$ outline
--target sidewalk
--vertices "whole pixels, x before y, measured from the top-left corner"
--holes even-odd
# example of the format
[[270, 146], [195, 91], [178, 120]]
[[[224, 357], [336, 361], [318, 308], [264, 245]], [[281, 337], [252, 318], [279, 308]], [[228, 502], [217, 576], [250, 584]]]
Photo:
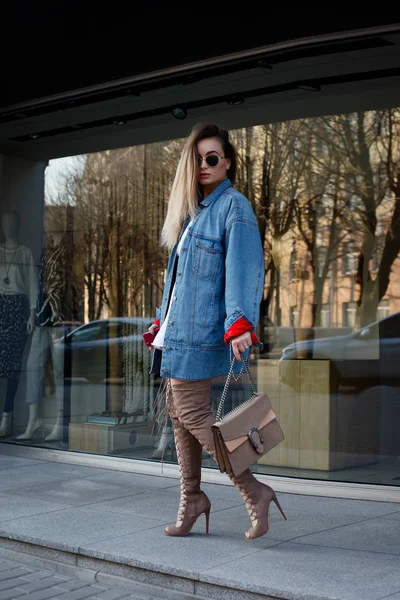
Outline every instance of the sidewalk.
[[[96, 573], [92, 575], [88, 572], [80, 570], [78, 574], [74, 573], [61, 574], [53, 570], [31, 567], [23, 563], [12, 560], [5, 560], [0, 558], [0, 600], [13, 600], [17, 599], [24, 600], [166, 600], [167, 591], [136, 583], [132, 581]], [[182, 596], [180, 600], [186, 600]], [[79, 569], [74, 568], [70, 571]]]
[[390, 600], [400, 600], [400, 504], [279, 494], [279, 498], [289, 520], [285, 523], [274, 505], [271, 509], [271, 527], [268, 535], [252, 542], [245, 540], [243, 533], [249, 526], [249, 519], [238, 492], [232, 487], [213, 484], [203, 485], [212, 502], [209, 537], [204, 535], [204, 517], [200, 518], [191, 535], [185, 538], [174, 538], [163, 535], [164, 526], [175, 521], [179, 497], [179, 485], [175, 479], [23, 458], [2, 454], [0, 446], [0, 552], [16, 552], [37, 559], [41, 557], [46, 565], [76, 566], [93, 572], [116, 575], [142, 583], [159, 586], [195, 597], [217, 598], [221, 600], [254, 600], [264, 598], [301, 599], [380, 600], [390, 596]]

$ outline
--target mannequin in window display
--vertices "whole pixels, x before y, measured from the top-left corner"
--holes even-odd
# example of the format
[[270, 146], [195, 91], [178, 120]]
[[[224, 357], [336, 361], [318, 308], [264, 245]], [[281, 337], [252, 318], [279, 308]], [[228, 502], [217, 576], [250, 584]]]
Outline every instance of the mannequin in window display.
[[[58, 321], [63, 320], [62, 307], [64, 305], [65, 281], [60, 265], [65, 263], [68, 249], [68, 239], [64, 237], [56, 244], [49, 243], [47, 253], [45, 275], [47, 283], [44, 288], [48, 290], [49, 299], [52, 309], [52, 327]], [[51, 347], [52, 353], [52, 362], [56, 391], [56, 402], [57, 410], [56, 419], [52, 429], [45, 439], [46, 442], [62, 440], [63, 436], [63, 419], [64, 387], [64, 354], [61, 352], [62, 344], [57, 355], [54, 350], [54, 340]], [[68, 331], [64, 329], [65, 335]]]
[[158, 445], [154, 450], [152, 454], [152, 458], [162, 458], [166, 449], [167, 449], [168, 445], [172, 443], [173, 439], [172, 421], [168, 415], [166, 424], [163, 426], [160, 437]]
[[13, 210], [8, 210], [2, 215], [1, 222], [2, 229], [4, 236], [4, 241], [0, 246], [0, 378], [7, 379], [6, 393], [0, 425], [0, 437], [8, 437], [11, 433], [14, 402], [20, 378], [23, 353], [28, 336], [33, 332], [35, 324], [35, 309], [38, 290], [37, 279], [37, 272], [31, 250], [19, 242], [20, 218], [17, 212]]
[[[57, 263], [61, 249], [49, 244], [43, 252], [40, 261], [38, 294], [35, 315], [35, 328], [33, 334], [27, 362], [27, 386], [26, 401], [29, 406], [29, 417], [25, 432], [16, 439], [21, 440], [32, 439], [38, 430], [42, 429], [43, 421], [40, 414], [40, 407], [42, 402], [44, 375], [50, 360], [54, 379], [58, 413], [56, 423], [61, 420], [62, 412], [63, 382], [63, 366], [55, 359], [53, 341], [53, 327], [59, 313], [59, 290], [62, 285]], [[52, 441], [61, 438], [62, 433], [60, 425], [59, 430], [55, 427], [49, 436], [47, 436], [46, 441]]]

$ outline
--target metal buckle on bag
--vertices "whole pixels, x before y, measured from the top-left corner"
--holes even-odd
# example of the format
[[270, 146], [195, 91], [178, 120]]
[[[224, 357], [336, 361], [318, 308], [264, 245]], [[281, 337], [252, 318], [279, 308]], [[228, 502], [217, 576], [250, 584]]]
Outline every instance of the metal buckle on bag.
[[[264, 440], [261, 433], [258, 428], [254, 427], [249, 430], [248, 435], [250, 441], [255, 450], [259, 453], [262, 453], [264, 449]], [[258, 443], [253, 437], [254, 433], [258, 433]]]

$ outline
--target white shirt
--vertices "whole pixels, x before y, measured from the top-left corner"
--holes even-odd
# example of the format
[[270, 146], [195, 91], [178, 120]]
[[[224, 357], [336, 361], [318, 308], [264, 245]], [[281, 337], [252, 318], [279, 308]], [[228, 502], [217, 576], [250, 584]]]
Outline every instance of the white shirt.
[[[30, 249], [20, 244], [17, 249], [13, 248], [8, 248], [0, 244], [0, 294], [7, 295], [24, 294], [28, 297], [30, 309], [35, 309], [38, 295], [38, 286], [37, 269]], [[8, 284], [3, 281], [8, 277]]]
[[[172, 292], [171, 296], [171, 300], [166, 317], [152, 344], [153, 347], [160, 349], [164, 346], [164, 341], [165, 333], [167, 328], [169, 315], [170, 313], [172, 303], [172, 299], [175, 293], [176, 282], [175, 282]], [[179, 257], [181, 248], [187, 233], [192, 224], [193, 218], [186, 228], [178, 244], [176, 253]]]

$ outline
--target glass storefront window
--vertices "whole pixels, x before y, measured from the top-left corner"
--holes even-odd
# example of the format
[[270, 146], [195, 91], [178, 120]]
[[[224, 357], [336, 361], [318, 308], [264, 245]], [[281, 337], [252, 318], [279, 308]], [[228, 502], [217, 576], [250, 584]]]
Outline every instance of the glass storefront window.
[[[240, 157], [236, 187], [248, 197], [257, 216], [266, 256], [265, 291], [258, 331], [265, 348], [252, 356], [251, 364], [258, 387], [269, 393], [285, 434], [285, 440], [254, 467], [259, 472], [310, 478], [400, 485], [400, 442], [398, 423], [400, 400], [400, 300], [397, 292], [400, 278], [400, 220], [398, 216], [400, 157], [400, 109], [390, 108], [265, 124], [230, 131]], [[1, 434], [3, 441], [150, 460], [176, 461], [172, 433], [159, 400], [164, 392], [163, 380], [149, 374], [151, 353], [141, 340], [160, 305], [168, 256], [158, 245], [170, 189], [184, 140], [173, 140], [52, 160], [45, 170], [46, 195], [35, 199], [43, 228], [23, 214], [28, 198], [21, 193], [16, 213], [2, 205], [2, 241], [0, 247], [0, 333], [2, 348], [0, 364], [5, 400]], [[248, 394], [249, 384], [232, 384], [226, 409], [236, 407]], [[216, 406], [225, 380], [214, 380], [211, 402]], [[204, 455], [204, 465], [213, 466], [211, 459]]]

